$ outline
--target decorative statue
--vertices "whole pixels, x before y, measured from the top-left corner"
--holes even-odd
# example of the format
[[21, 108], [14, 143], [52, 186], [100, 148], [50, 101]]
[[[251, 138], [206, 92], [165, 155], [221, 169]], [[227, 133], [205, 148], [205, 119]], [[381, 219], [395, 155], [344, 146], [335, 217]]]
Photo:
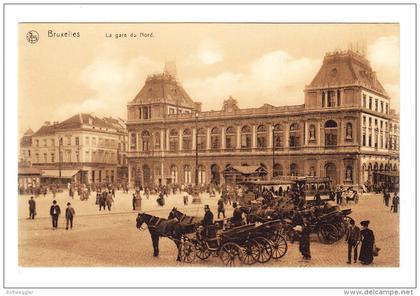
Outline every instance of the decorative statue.
[[310, 140], [315, 140], [315, 127], [316, 126], [312, 125], [311, 124], [309, 132], [310, 134]]
[[352, 125], [351, 123], [347, 123], [346, 133], [346, 137], [347, 139], [351, 139], [352, 137]]
[[352, 175], [351, 168], [349, 167], [347, 167], [346, 174], [346, 180], [352, 180], [352, 176], [350, 175]]

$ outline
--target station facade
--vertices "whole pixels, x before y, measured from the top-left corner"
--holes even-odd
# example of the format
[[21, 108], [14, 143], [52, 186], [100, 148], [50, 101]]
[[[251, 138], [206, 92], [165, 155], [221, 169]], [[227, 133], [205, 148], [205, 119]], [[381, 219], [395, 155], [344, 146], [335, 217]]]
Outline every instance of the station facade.
[[[399, 117], [390, 107], [390, 98], [365, 57], [353, 51], [326, 53], [321, 67], [311, 83], [304, 88], [304, 105], [274, 106], [266, 104], [258, 108], [240, 108], [237, 100], [231, 97], [225, 100], [220, 111], [201, 111], [201, 103], [193, 101], [176, 78], [176, 74], [166, 68], [162, 73], [149, 76], [141, 90], [128, 105], [127, 125], [129, 150], [127, 154], [129, 182], [144, 184], [195, 184], [196, 169], [198, 184], [224, 183], [223, 172], [227, 167], [239, 165], [262, 166], [267, 169], [269, 178], [280, 176], [309, 176], [330, 177], [334, 184], [374, 184], [378, 182], [376, 172], [392, 172], [399, 174]], [[198, 156], [198, 165], [196, 165], [196, 152]]]

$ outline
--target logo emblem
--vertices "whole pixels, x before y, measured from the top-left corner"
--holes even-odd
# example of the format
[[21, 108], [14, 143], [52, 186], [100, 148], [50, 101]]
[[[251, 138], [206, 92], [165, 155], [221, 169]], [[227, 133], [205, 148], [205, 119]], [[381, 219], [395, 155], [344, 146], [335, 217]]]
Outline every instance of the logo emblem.
[[32, 44], [37, 43], [39, 39], [39, 35], [37, 31], [33, 30], [29, 31], [26, 35], [26, 38], [28, 42]]

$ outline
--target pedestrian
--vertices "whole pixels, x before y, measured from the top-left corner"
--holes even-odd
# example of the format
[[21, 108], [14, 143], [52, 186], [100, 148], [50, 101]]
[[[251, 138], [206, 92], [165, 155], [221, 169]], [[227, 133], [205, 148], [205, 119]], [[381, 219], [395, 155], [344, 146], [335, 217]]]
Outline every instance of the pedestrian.
[[384, 189], [384, 202], [386, 207], [389, 207], [390, 195], [389, 191], [386, 189]]
[[66, 224], [66, 230], [68, 230], [70, 223], [70, 227], [72, 230], [73, 224], [73, 219], [75, 215], [75, 211], [73, 207], [71, 207], [71, 203], [69, 201], [67, 204], [66, 212], [65, 210]]
[[106, 197], [106, 201], [105, 201], [109, 212], [110, 210], [111, 212], [111, 208], [112, 204], [114, 201], [112, 197], [112, 193], [110, 192], [109, 192]]
[[210, 209], [209, 205], [205, 205], [204, 208], [205, 212], [204, 217], [202, 223], [205, 229], [205, 234], [207, 238], [211, 237], [213, 234], [211, 230], [209, 229], [213, 224], [214, 223], [213, 218], [214, 216]]
[[300, 234], [299, 241], [299, 251], [300, 251], [302, 255], [304, 260], [309, 260], [311, 259], [310, 248], [310, 228], [304, 225], [298, 225], [293, 228], [296, 232]]
[[368, 265], [372, 263], [373, 261], [373, 251], [375, 240], [374, 234], [373, 231], [368, 228], [368, 226], [370, 222], [369, 220], [365, 220], [360, 223], [362, 225], [362, 229], [360, 233], [361, 235], [361, 247], [360, 251], [359, 260], [363, 265]]
[[31, 196], [29, 202], [28, 200], [29, 208], [29, 219], [34, 219], [36, 215], [36, 203], [33, 196]]
[[351, 264], [352, 255], [352, 251], [354, 251], [354, 263], [358, 262], [357, 261], [358, 250], [358, 246], [360, 239], [360, 228], [355, 225], [355, 221], [354, 220], [350, 220], [350, 226], [347, 233], [346, 240], [348, 247], [348, 259], [347, 264]]
[[342, 193], [341, 189], [337, 189], [336, 196], [336, 202], [339, 206], [341, 204], [342, 194]]
[[184, 205], [188, 205], [188, 196], [186, 193], [183, 198], [183, 201]]
[[217, 216], [218, 214], [218, 219], [220, 219], [220, 215], [221, 213], [223, 214], [223, 218], [225, 218], [225, 212], [224, 201], [222, 197], [221, 196], [217, 203], [218, 207], [218, 212]]
[[391, 209], [393, 209], [393, 213], [398, 213], [399, 205], [399, 197], [397, 193], [398, 192], [395, 192], [392, 200], [392, 205]]
[[50, 214], [52, 218], [52, 223], [53, 229], [57, 229], [58, 227], [58, 218], [61, 213], [61, 211], [59, 205], [57, 205], [57, 201], [55, 200], [53, 200], [53, 204], [50, 208]]
[[132, 209], [133, 211], [136, 210], [136, 195], [137, 194], [133, 193], [132, 200]]
[[107, 194], [106, 190], [105, 192], [104, 190], [100, 196], [99, 203], [99, 211], [101, 211], [102, 207], [105, 211], [106, 206]]

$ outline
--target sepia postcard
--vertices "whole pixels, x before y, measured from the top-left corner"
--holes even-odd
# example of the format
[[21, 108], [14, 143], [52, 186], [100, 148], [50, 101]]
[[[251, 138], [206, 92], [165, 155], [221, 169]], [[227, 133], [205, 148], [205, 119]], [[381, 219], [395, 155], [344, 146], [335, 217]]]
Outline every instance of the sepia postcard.
[[[12, 165], [17, 167], [14, 186], [8, 183], [8, 202], [16, 202], [16, 268], [29, 274], [41, 268], [47, 272], [64, 272], [69, 276], [80, 267], [84, 274], [115, 271], [129, 267], [147, 277], [160, 271], [197, 277], [203, 270], [202, 277], [193, 286], [210, 286], [217, 274], [280, 274], [296, 278], [290, 282], [272, 282], [273, 286], [295, 286], [298, 275], [320, 270], [338, 277], [340, 273], [365, 277], [378, 271], [387, 274], [382, 281], [403, 267], [409, 253], [403, 253], [404, 231], [401, 213], [407, 209], [405, 190], [400, 175], [404, 175], [400, 158], [403, 115], [401, 78], [403, 26], [397, 22], [308, 23], [304, 22], [212, 22], [204, 21], [90, 22], [24, 21], [17, 23], [17, 126], [5, 127], [16, 131], [18, 146]], [[155, 282], [135, 282], [121, 276], [121, 286], [156, 286]], [[343, 278], [331, 286], [353, 286]], [[88, 283], [79, 280], [81, 286], [98, 286], [99, 280]], [[228, 278], [213, 282], [226, 287]]]

